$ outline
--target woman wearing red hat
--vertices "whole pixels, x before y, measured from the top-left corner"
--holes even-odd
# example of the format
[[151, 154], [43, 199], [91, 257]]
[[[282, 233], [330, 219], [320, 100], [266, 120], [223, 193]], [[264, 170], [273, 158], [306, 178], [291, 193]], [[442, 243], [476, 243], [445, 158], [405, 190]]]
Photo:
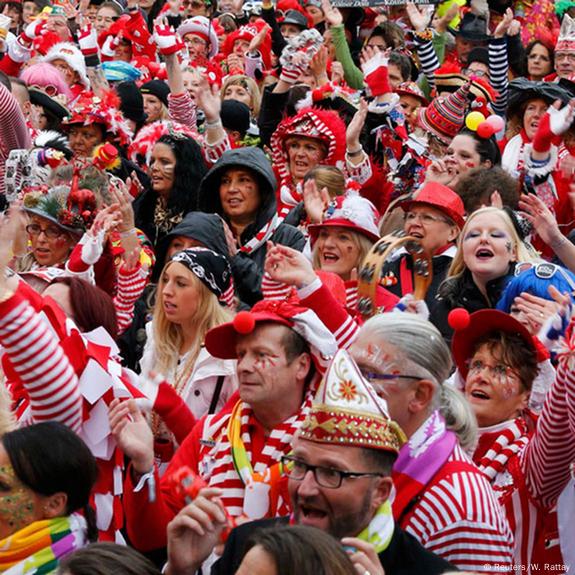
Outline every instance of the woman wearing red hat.
[[[416, 237], [432, 259], [432, 282], [427, 292], [426, 303], [430, 309], [435, 303], [435, 297], [440, 285], [447, 275], [448, 269], [456, 252], [455, 242], [464, 223], [464, 206], [459, 196], [449, 188], [438, 183], [430, 182], [422, 187], [414, 200], [403, 203], [401, 207], [405, 213], [403, 230], [407, 235]], [[385, 263], [382, 270], [382, 285], [390, 292], [399, 298], [413, 292], [414, 286], [412, 256], [402, 249], [400, 256]]]
[[457, 307], [462, 307], [471, 312], [495, 306], [506, 284], [513, 276], [516, 262], [531, 261], [533, 257], [519, 235], [511, 217], [506, 211], [492, 207], [478, 209], [469, 216], [459, 236], [456, 254], [448, 271], [447, 278], [439, 287], [437, 301], [431, 311], [430, 319], [447, 339], [451, 339], [451, 330], [447, 322], [448, 312]]
[[280, 183], [279, 189], [278, 210], [279, 216], [284, 216], [303, 199], [298, 186], [308, 171], [320, 164], [333, 165], [346, 172], [355, 180], [361, 184], [368, 180], [372, 174], [370, 160], [355, 135], [359, 134], [367, 113], [367, 104], [356, 113], [347, 130], [343, 121], [335, 111], [307, 108], [281, 122], [271, 138], [270, 144], [274, 168]]
[[[474, 461], [489, 479], [515, 535], [514, 561], [518, 565], [530, 566], [526, 572], [534, 572], [544, 565], [561, 564], [557, 543], [552, 542], [548, 525], [549, 514], [570, 477], [569, 467], [575, 456], [575, 445], [572, 434], [575, 427], [575, 403], [570, 402], [575, 396], [575, 381], [572, 376], [573, 325], [568, 330], [563, 350], [559, 352], [559, 367], [539, 419], [535, 419], [527, 409], [533, 382], [538, 372], [538, 351], [540, 346], [523, 325], [508, 315], [495, 310], [483, 310], [471, 315], [454, 334], [452, 350], [459, 372], [465, 380], [465, 395], [475, 413], [479, 427], [480, 439], [473, 456]], [[569, 296], [564, 296], [563, 317], [570, 302]]]

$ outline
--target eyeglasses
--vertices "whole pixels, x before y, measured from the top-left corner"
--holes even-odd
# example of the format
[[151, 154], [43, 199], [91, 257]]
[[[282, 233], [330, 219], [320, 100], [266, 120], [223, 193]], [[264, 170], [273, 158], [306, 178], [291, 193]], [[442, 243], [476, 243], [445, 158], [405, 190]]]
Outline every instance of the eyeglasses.
[[479, 360], [473, 360], [469, 365], [468, 371], [469, 375], [479, 375], [485, 368], [491, 376], [496, 379], [502, 379], [506, 377], [518, 377], [514, 370], [508, 366], [501, 364], [494, 366], [487, 365], [483, 361]]
[[518, 276], [522, 273], [527, 271], [533, 269], [537, 278], [542, 279], [550, 279], [555, 276], [556, 273], [560, 274], [570, 287], [572, 291], [575, 291], [575, 283], [562, 267], [548, 262], [538, 263], [535, 264], [531, 262], [523, 262], [517, 264], [514, 271], [514, 275]]
[[344, 479], [368, 476], [376, 477], [383, 475], [381, 473], [367, 472], [352, 472], [344, 471], [328, 467], [318, 466], [308, 464], [301, 460], [291, 456], [285, 456], [281, 458], [284, 468], [284, 472], [288, 478], [298, 481], [302, 481], [305, 477], [308, 471], [312, 471], [316, 483], [322, 487], [332, 489], [336, 489], [340, 487]]
[[418, 219], [424, 226], [439, 222], [446, 223], [451, 223], [448, 219], [434, 216], [425, 213], [421, 213], [407, 212], [405, 215], [405, 222], [412, 222]]
[[39, 236], [43, 232], [47, 238], [51, 239], [55, 239], [65, 234], [64, 232], [58, 228], [54, 227], [43, 228], [37, 224], [30, 224], [25, 227], [27, 233], [33, 236]]
[[489, 76], [489, 72], [484, 70], [477, 70], [466, 68], [462, 70], [462, 74], [467, 77], [471, 76], [475, 76], [479, 78], [486, 78]]
[[575, 62], [575, 53], [569, 52], [564, 52], [558, 53], [556, 52], [554, 56], [555, 60], [555, 61], [559, 61], [566, 60], [570, 62]]
[[380, 381], [391, 381], [397, 379], [404, 379], [419, 380], [423, 379], [419, 376], [416, 376], [397, 374], [381, 373], [365, 371], [361, 370], [363, 377], [369, 381], [373, 380]]

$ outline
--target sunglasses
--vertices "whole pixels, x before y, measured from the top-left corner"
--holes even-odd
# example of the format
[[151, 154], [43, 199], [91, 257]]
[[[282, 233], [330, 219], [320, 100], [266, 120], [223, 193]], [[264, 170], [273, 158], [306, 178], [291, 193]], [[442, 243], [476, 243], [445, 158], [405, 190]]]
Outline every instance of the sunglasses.
[[546, 280], [553, 278], [556, 274], [560, 274], [570, 286], [573, 292], [575, 289], [575, 284], [563, 268], [554, 264], [547, 262], [535, 263], [527, 262], [517, 263], [515, 270], [514, 275], [518, 276], [522, 273], [527, 271], [533, 269], [537, 278]]

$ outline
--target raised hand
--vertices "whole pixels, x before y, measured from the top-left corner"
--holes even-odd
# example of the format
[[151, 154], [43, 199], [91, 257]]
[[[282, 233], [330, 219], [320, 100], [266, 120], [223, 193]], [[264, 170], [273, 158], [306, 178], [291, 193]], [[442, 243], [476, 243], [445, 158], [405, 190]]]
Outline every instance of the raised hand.
[[194, 501], [181, 510], [167, 526], [168, 550], [168, 564], [166, 574], [171, 575], [186, 575], [196, 572], [202, 564], [209, 556], [219, 542], [221, 534], [227, 523], [226, 515], [220, 497], [222, 493], [219, 489], [207, 487], [200, 490]]
[[97, 35], [96, 30], [87, 19], [79, 30], [78, 35], [78, 43], [81, 51], [84, 56], [87, 57], [98, 55], [99, 47], [98, 49]]
[[420, 32], [426, 29], [429, 25], [430, 21], [430, 17], [428, 13], [422, 8], [412, 3], [408, 2], [405, 7], [407, 14], [412, 26], [416, 32]]
[[509, 28], [513, 20], [514, 16], [512, 8], [507, 8], [507, 9], [498, 25], [493, 33], [493, 38], [502, 38], [508, 34]]
[[343, 17], [341, 13], [338, 8], [333, 6], [329, 0], [322, 0], [321, 5], [322, 10], [324, 14], [325, 20], [330, 27], [338, 26], [343, 24]]
[[202, 109], [208, 122], [215, 122], [220, 118], [221, 102], [218, 86], [214, 84], [210, 85], [205, 75], [202, 75], [198, 85], [196, 100], [198, 107]]
[[273, 280], [292, 286], [301, 287], [311, 284], [317, 277], [310, 262], [303, 253], [289, 247], [278, 244], [274, 245], [272, 242], [268, 242], [264, 269]]
[[531, 224], [537, 233], [546, 244], [552, 246], [552, 244], [563, 237], [559, 228], [556, 218], [543, 201], [535, 194], [524, 194], [520, 197], [519, 206], [522, 214]]
[[303, 198], [305, 210], [309, 220], [312, 223], [321, 223], [323, 219], [323, 213], [329, 202], [329, 192], [325, 187], [320, 191], [317, 186], [316, 182], [312, 177], [303, 183]]
[[362, 98], [360, 101], [359, 107], [348, 126], [346, 132], [346, 143], [348, 151], [356, 151], [361, 147], [360, 140], [360, 136], [367, 117], [368, 109], [368, 105], [366, 100]]
[[157, 46], [159, 51], [162, 55], [167, 56], [174, 54], [184, 48], [184, 44], [174, 30], [168, 23], [166, 18], [159, 18], [154, 23], [154, 29], [153, 38]]
[[154, 466], [153, 433], [133, 399], [125, 400], [115, 399], [110, 403], [109, 414], [109, 421], [111, 432], [118, 445], [125, 455], [130, 458], [135, 471], [142, 475], [150, 472]]

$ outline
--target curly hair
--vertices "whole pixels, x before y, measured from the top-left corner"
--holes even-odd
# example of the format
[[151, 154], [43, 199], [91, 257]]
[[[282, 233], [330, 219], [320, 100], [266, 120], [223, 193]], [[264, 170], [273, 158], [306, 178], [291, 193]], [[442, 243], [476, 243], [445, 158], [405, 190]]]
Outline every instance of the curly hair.
[[168, 145], [174, 153], [176, 160], [174, 175], [174, 184], [168, 199], [167, 208], [171, 211], [176, 213], [194, 211], [198, 209], [198, 194], [199, 184], [208, 170], [199, 144], [190, 138], [176, 138], [171, 135], [167, 134], [160, 137], [157, 142]]

